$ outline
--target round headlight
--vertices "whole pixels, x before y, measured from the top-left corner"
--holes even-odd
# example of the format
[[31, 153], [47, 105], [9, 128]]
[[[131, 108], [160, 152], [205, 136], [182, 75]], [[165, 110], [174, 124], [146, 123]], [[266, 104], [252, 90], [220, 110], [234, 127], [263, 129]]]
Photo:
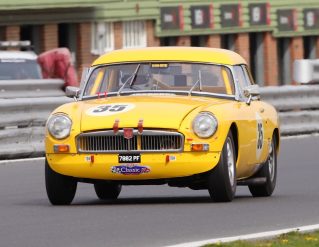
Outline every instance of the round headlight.
[[54, 138], [59, 139], [63, 139], [69, 136], [71, 130], [72, 122], [66, 115], [58, 114], [50, 117], [48, 121], [47, 126], [49, 132]]
[[202, 112], [197, 115], [193, 121], [193, 130], [198, 137], [203, 138], [207, 138], [211, 136], [216, 132], [218, 124], [217, 119], [211, 114], [207, 112]]

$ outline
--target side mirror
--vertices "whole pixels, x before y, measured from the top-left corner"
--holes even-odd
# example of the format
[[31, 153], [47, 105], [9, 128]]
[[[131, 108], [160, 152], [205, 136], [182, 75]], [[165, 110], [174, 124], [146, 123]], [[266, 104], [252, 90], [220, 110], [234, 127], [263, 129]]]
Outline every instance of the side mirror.
[[256, 85], [251, 85], [244, 88], [244, 93], [245, 97], [249, 98], [248, 99], [246, 103], [249, 105], [253, 97], [258, 97], [258, 98], [260, 97], [260, 93], [259, 86], [255, 84]]
[[69, 87], [66, 87], [66, 96], [71, 98], [75, 98], [75, 99], [79, 97], [81, 92], [80, 88], [71, 86], [67, 86]]
[[260, 93], [259, 86], [255, 84], [256, 85], [251, 85], [244, 88], [244, 93], [245, 97], [249, 97], [250, 96], [254, 97], [256, 96], [260, 96]]

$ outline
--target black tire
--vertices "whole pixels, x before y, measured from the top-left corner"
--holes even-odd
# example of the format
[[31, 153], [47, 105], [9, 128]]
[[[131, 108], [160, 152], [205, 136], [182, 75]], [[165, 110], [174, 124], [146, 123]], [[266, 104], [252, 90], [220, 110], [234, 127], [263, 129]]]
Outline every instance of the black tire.
[[277, 175], [277, 161], [276, 144], [276, 140], [275, 136], [273, 136], [270, 150], [268, 159], [267, 160], [260, 169], [254, 177], [266, 177], [266, 183], [261, 185], [250, 185], [248, 186], [251, 193], [254, 197], [266, 197], [271, 196], [274, 190], [276, 185]]
[[208, 178], [208, 190], [211, 197], [213, 201], [218, 202], [229, 202], [233, 200], [236, 190], [237, 183], [236, 178], [236, 149], [235, 149], [233, 137], [231, 132], [229, 132], [225, 141], [218, 165], [209, 173]]
[[48, 198], [52, 205], [69, 205], [72, 201], [74, 198], [76, 192], [77, 186], [77, 182], [74, 178], [62, 175], [62, 174], [57, 173], [51, 169], [46, 159], [45, 164], [45, 178], [46, 190]]
[[98, 182], [94, 184], [94, 187], [96, 194], [100, 200], [113, 200], [117, 199], [121, 191], [121, 187], [123, 187], [119, 184], [107, 182]]

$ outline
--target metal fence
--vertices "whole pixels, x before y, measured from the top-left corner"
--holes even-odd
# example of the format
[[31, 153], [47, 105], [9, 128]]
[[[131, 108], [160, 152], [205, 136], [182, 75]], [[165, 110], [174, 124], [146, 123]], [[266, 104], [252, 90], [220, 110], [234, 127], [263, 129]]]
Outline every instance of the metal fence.
[[[55, 108], [64, 103], [73, 101], [65, 96], [65, 92], [61, 89], [64, 81], [58, 80], [40, 80], [38, 81], [9, 81], [0, 82], [0, 159], [4, 159], [28, 157], [44, 156], [44, 126], [49, 115]], [[261, 88], [261, 98], [266, 101], [274, 105], [279, 112], [281, 127], [281, 135], [294, 135], [319, 132], [319, 86], [315, 85], [309, 85], [305, 86], [293, 86], [271, 87]]]

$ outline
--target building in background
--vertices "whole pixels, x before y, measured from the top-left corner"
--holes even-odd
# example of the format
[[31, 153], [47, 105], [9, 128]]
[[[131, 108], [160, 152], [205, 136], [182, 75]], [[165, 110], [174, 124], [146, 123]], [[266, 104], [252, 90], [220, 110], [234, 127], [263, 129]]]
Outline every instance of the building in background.
[[182, 1], [166, 0], [103, 0], [94, 0], [90, 1], [82, 0], [58, 0], [54, 1], [44, 0], [11, 0], [0, 3], [0, 40], [30, 40], [36, 52], [40, 53], [58, 47], [66, 47], [70, 49], [73, 55], [76, 67], [80, 74], [83, 67], [89, 65], [99, 55], [114, 49], [153, 46], [192, 46], [219, 47], [234, 50], [243, 56], [251, 66], [253, 75], [258, 85], [279, 85], [292, 83], [292, 63], [295, 59], [308, 58], [319, 58], [319, 0], [307, 0], [303, 1], [293, 0], [280, 1], [272, 0], [264, 1], [260, 0], [252, 1], [247, 0], [237, 1], [224, 0], [214, 1], [200, 0], [196, 1], [186, 0]]

